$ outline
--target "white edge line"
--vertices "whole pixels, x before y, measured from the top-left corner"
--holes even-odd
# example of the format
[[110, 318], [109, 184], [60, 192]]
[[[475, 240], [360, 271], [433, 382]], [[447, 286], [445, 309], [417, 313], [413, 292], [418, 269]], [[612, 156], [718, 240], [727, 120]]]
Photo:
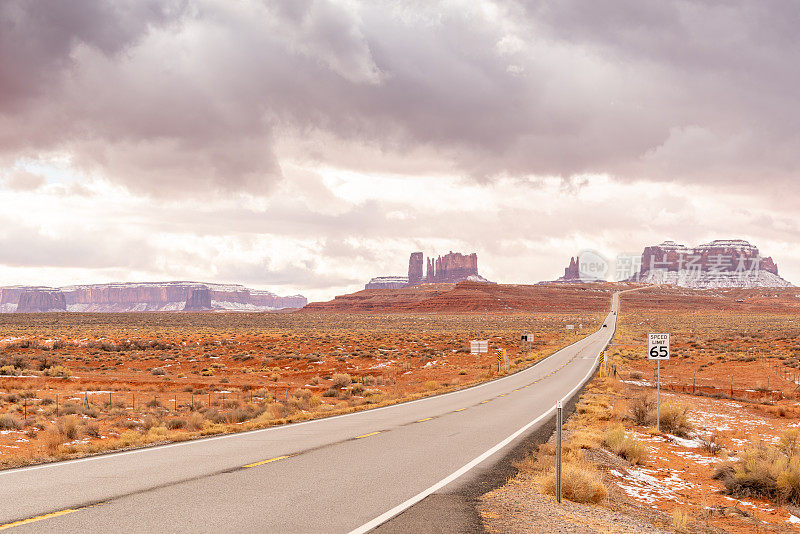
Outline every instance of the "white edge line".
[[[500, 442], [445, 478], [383, 514], [349, 532], [349, 534], [364, 534], [382, 524], [460, 477], [491, 456], [503, 448], [527, 430], [555, 411], [555, 406], [522, 427]], [[596, 371], [600, 352], [599, 350], [594, 363], [587, 374], [562, 400], [570, 397], [582, 387]]]
[[[199, 438], [163, 445], [138, 448], [131, 451], [115, 452], [71, 460], [59, 461], [32, 466], [26, 466], [0, 470], [0, 477], [24, 471], [32, 471], [42, 469], [53, 469], [64, 466], [91, 461], [110, 459], [135, 454], [148, 453], [181, 446], [197, 445], [223, 439], [247, 436], [247, 435], [273, 431], [273, 432], [309, 424], [317, 424], [341, 418], [374, 413], [384, 410], [406, 406], [416, 403], [475, 390], [492, 384], [496, 384], [512, 378], [518, 378], [520, 374], [531, 371], [549, 357], [519, 372], [463, 389], [455, 391], [391, 405], [323, 418], [318, 418], [305, 421], [260, 429], [240, 432], [234, 432], [218, 436]], [[558, 353], [588, 339], [593, 333], [557, 350], [549, 356], [554, 356]]]

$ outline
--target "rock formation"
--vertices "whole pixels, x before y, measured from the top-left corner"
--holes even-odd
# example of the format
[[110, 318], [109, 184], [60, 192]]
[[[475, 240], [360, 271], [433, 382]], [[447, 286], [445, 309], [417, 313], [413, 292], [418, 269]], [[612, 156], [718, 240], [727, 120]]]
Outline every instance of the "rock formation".
[[184, 311], [207, 311], [212, 309], [211, 291], [207, 288], [198, 288], [192, 290], [184, 306]]
[[668, 284], [694, 288], [735, 287], [788, 287], [792, 285], [779, 276], [777, 266], [771, 257], [762, 257], [758, 248], [743, 240], [716, 240], [709, 243], [690, 248], [672, 241], [666, 241], [658, 245], [646, 247], [643, 252], [639, 269], [629, 280], [647, 283]]
[[[415, 286], [425, 283], [455, 283], [469, 281], [491, 283], [478, 274], [477, 259], [477, 253], [467, 255], [451, 252], [444, 256], [440, 256], [435, 259], [429, 257], [426, 262], [422, 252], [413, 252], [409, 258], [408, 271], [408, 276], [383, 276], [373, 278], [365, 285], [365, 289], [398, 289], [409, 286]], [[423, 262], [425, 262], [425, 275], [423, 278]]]
[[556, 280], [556, 282], [564, 282], [568, 283], [573, 282], [582, 282], [581, 276], [580, 269], [579, 257], [571, 257], [570, 260], [569, 266], [564, 269], [564, 275]]
[[19, 297], [16, 310], [19, 313], [63, 312], [67, 310], [65, 298], [64, 294], [57, 290], [34, 289], [30, 290], [22, 291]]
[[411, 254], [409, 261], [407, 284], [412, 285], [416, 285], [422, 282], [423, 278], [423, 252], [415, 252]]
[[0, 312], [47, 311], [55, 309], [73, 312], [126, 312], [149, 311], [178, 311], [199, 309], [237, 311], [266, 311], [289, 308], [300, 308], [306, 305], [306, 298], [300, 295], [282, 297], [267, 291], [252, 290], [240, 285], [209, 284], [193, 282], [164, 282], [160, 283], [129, 283], [74, 286], [59, 288], [9, 287], [0, 288]]
[[433, 272], [431, 272], [430, 263], [428, 272], [425, 279], [426, 283], [456, 283], [464, 280], [468, 280], [472, 277], [477, 278], [481, 278], [478, 273], [477, 260], [477, 253], [467, 255], [451, 252], [444, 256], [440, 256], [435, 260]]

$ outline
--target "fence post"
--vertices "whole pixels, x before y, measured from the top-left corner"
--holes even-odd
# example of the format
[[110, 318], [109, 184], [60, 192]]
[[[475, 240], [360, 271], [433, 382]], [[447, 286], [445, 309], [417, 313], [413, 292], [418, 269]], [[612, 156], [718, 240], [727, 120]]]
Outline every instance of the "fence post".
[[59, 396], [60, 395], [56, 394], [56, 406], [55, 413], [56, 417], [58, 417], [59, 407]]
[[24, 397], [24, 421], [26, 425], [27, 423], [27, 397]]

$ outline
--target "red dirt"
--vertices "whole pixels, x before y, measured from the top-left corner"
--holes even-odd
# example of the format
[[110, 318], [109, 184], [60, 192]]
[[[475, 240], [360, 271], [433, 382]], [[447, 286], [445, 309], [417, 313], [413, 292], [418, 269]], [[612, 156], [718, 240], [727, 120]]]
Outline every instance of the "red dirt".
[[400, 311], [456, 313], [467, 312], [552, 311], [570, 310], [577, 312], [601, 312], [609, 308], [611, 293], [618, 287], [613, 284], [558, 284], [524, 285], [492, 284], [473, 282], [463, 282], [456, 284], [427, 284], [401, 289], [385, 289], [365, 290], [337, 297], [333, 301], [312, 303], [303, 308], [302, 312], [315, 311]]

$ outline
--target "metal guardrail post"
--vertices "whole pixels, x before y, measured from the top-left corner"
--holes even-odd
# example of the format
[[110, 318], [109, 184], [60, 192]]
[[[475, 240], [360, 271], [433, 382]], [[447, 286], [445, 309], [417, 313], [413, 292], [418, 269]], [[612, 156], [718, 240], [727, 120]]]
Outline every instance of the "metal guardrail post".
[[557, 412], [556, 422], [557, 426], [557, 440], [556, 453], [557, 457], [556, 468], [556, 495], [558, 504], [562, 502], [562, 428], [563, 424], [562, 403], [559, 399], [556, 410]]

